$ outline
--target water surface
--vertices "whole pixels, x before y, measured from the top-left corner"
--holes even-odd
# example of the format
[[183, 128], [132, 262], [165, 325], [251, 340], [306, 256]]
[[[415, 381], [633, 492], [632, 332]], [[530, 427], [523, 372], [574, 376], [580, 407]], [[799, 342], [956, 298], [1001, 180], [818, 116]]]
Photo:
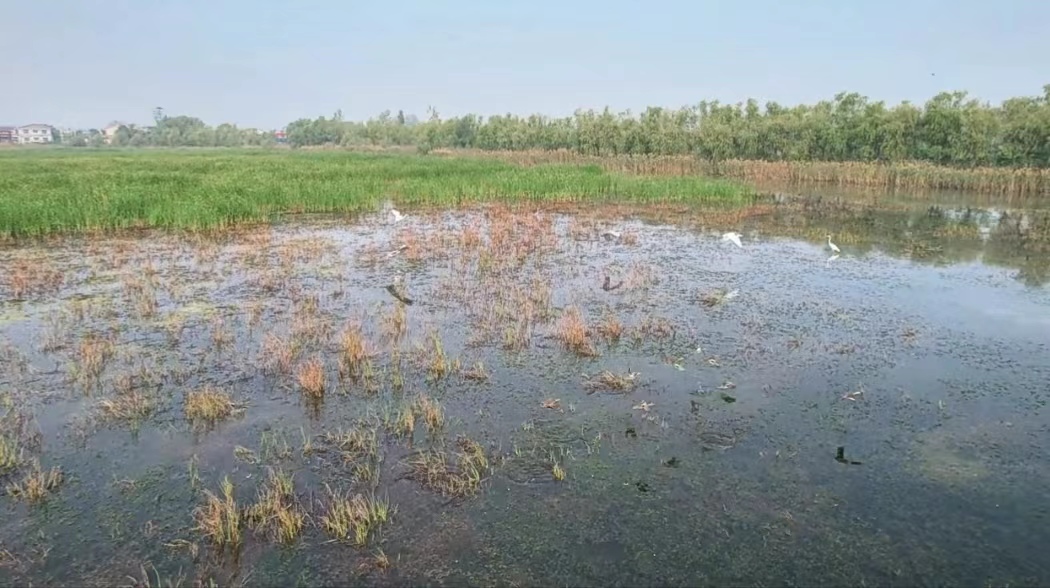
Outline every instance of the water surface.
[[[1045, 502], [1050, 331], [1046, 211], [1035, 208], [886, 204], [844, 198], [766, 200], [740, 209], [590, 207], [540, 211], [486, 207], [465, 211], [413, 211], [397, 226], [375, 217], [302, 219], [217, 240], [156, 235], [9, 247], [0, 253], [3, 267], [21, 267], [30, 285], [16, 296], [10, 280], [0, 292], [0, 389], [8, 415], [25, 415], [40, 443], [24, 442], [25, 456], [62, 469], [66, 481], [40, 505], [0, 498], [0, 576], [8, 583], [113, 585], [154, 565], [162, 580], [272, 586], [333, 584], [688, 585], [729, 584], [1042, 585], [1050, 578], [1041, 550], [1050, 538]], [[270, 466], [292, 472], [302, 505], [316, 520], [325, 485], [386, 496], [398, 511], [364, 549], [331, 540], [311, 521], [295, 544], [280, 547], [249, 530], [237, 557], [220, 554], [193, 528], [192, 510], [229, 475], [240, 504], [251, 504]], [[413, 452], [429, 447], [453, 452], [460, 436], [481, 442], [494, 466], [476, 495], [451, 499], [406, 476]], [[382, 459], [374, 491], [331, 451], [302, 451], [329, 433], [364, 423], [378, 430]], [[295, 366], [315, 357], [324, 360], [329, 385], [322, 403], [305, 402], [293, 373], [273, 373], [264, 352], [268, 336], [295, 342]], [[208, 384], [247, 404], [243, 414], [207, 430], [194, 427], [183, 415], [183, 394]], [[419, 392], [439, 400], [447, 418], [442, 431], [398, 439], [381, 422]], [[339, 334], [358, 321], [377, 351], [371, 384], [339, 378]], [[154, 410], [138, 423], [102, 419], [99, 404], [130, 389], [150, 397]], [[591, 352], [577, 354], [558, 338], [559, 318], [576, 308], [588, 323]], [[83, 378], [81, 342], [90, 333], [115, 345], [97, 381]], [[385, 289], [399, 275], [410, 298], [405, 339], [395, 342], [383, 335], [399, 304]], [[628, 392], [592, 391], [584, 383], [602, 370], [637, 376]], [[433, 378], [434, 335], [459, 371]], [[730, 228], [744, 234], [743, 249], [719, 239]], [[490, 377], [482, 382], [464, 375], [479, 360]], [[626, 327], [618, 341], [601, 334], [615, 321]], [[379, 549], [393, 561], [387, 570], [373, 565]], [[237, 445], [255, 452], [256, 461], [235, 456]], [[11, 484], [27, 472], [25, 465], [2, 479]], [[842, 252], [829, 260], [828, 233]]]

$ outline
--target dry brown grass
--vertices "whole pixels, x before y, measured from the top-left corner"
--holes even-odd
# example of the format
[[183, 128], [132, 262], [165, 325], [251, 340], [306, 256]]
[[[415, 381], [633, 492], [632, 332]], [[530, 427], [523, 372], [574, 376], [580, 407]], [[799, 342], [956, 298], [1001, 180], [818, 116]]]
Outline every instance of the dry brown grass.
[[406, 305], [398, 303], [393, 305], [389, 313], [382, 316], [382, 329], [383, 335], [390, 343], [396, 343], [402, 340], [407, 333], [407, 327], [408, 323]]
[[139, 423], [149, 418], [155, 408], [154, 398], [136, 389], [132, 389], [123, 393], [119, 392], [112, 397], [99, 400], [98, 408], [103, 419], [111, 421], [117, 421], [134, 424]]
[[350, 323], [340, 337], [341, 356], [342, 360], [341, 368], [345, 368], [346, 374], [357, 379], [362, 375], [365, 365], [376, 353], [365, 337], [362, 326], [358, 323]]
[[444, 424], [444, 412], [440, 404], [425, 394], [421, 394], [417, 399], [415, 405], [416, 411], [423, 420], [429, 431], [432, 432], [439, 430]]
[[200, 389], [188, 392], [184, 404], [184, 411], [187, 418], [193, 421], [215, 422], [230, 417], [239, 408], [232, 400], [229, 394], [222, 390], [207, 385]]
[[434, 449], [426, 450], [418, 453], [407, 462], [410, 468], [409, 476], [425, 487], [447, 496], [463, 497], [476, 493], [491, 467], [482, 447], [477, 442], [462, 436], [456, 440], [459, 450], [456, 462], [450, 464], [447, 453]]
[[80, 342], [77, 348], [75, 369], [78, 376], [87, 381], [97, 381], [103, 372], [108, 361], [113, 357], [115, 346], [111, 339], [94, 334], [87, 334]]
[[603, 371], [584, 381], [584, 386], [588, 389], [588, 393], [603, 390], [623, 393], [632, 390], [636, 385], [637, 373], [631, 372], [624, 374], [617, 374], [607, 370]]
[[56, 466], [47, 471], [43, 471], [38, 461], [34, 460], [31, 470], [19, 481], [11, 483], [6, 486], [6, 492], [12, 497], [24, 500], [33, 504], [44, 501], [52, 492], [60, 487], [64, 480], [64, 476], [60, 468]]
[[931, 190], [967, 190], [985, 193], [1024, 196], [1050, 193], [1050, 170], [1029, 168], [1016, 169], [1002, 167], [953, 168], [920, 162], [878, 163], [850, 162], [805, 162], [728, 160], [715, 163], [690, 156], [669, 155], [659, 156], [587, 156], [568, 151], [492, 151], [468, 150], [472, 156], [494, 158], [525, 166], [559, 163], [598, 165], [608, 171], [647, 176], [689, 176], [727, 177], [765, 185], [820, 183], [844, 186], [857, 186], [914, 191]]
[[272, 334], [267, 334], [262, 344], [261, 357], [264, 369], [272, 373], [281, 374], [290, 374], [297, 354], [297, 348], [292, 343]]
[[21, 300], [30, 295], [41, 295], [50, 294], [58, 291], [66, 280], [63, 273], [55, 269], [46, 259], [35, 258], [33, 259], [19, 259], [13, 263], [0, 274], [0, 283], [11, 299]]
[[232, 333], [226, 325], [225, 320], [221, 317], [215, 316], [212, 321], [211, 340], [216, 349], [223, 349], [233, 343], [234, 339]]
[[600, 337], [613, 342], [620, 340], [624, 334], [626, 329], [622, 322], [613, 314], [607, 312], [603, 317], [601, 322], [596, 326], [594, 330]]
[[325, 367], [323, 361], [319, 358], [314, 357], [308, 360], [299, 366], [297, 373], [297, 378], [299, 386], [304, 395], [316, 399], [324, 398], [326, 387]]
[[589, 337], [589, 331], [579, 308], [574, 305], [564, 309], [555, 326], [554, 336], [561, 341], [565, 347], [582, 356], [593, 357], [599, 355]]
[[463, 372], [463, 377], [469, 380], [481, 382], [489, 380], [489, 376], [482, 361], [477, 361], [470, 369]]

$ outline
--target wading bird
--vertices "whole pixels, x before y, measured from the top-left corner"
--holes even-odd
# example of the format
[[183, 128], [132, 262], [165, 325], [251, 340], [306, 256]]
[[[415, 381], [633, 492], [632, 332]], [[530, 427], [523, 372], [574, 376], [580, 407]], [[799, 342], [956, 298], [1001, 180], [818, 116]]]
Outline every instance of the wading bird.
[[404, 215], [395, 209], [391, 208], [390, 210], [390, 214], [394, 223], [401, 221], [404, 217]]
[[838, 246], [831, 242], [831, 234], [827, 235], [827, 242], [830, 249], [836, 253], [840, 253], [840, 250]]
[[736, 232], [728, 232], [722, 235], [722, 241], [728, 241], [733, 243], [742, 249], [741, 235]]

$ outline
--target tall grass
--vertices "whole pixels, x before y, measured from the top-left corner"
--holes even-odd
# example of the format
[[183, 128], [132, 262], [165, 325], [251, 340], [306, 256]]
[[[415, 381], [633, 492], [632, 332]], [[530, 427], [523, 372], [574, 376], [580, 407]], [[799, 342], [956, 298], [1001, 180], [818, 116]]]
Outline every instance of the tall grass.
[[374, 209], [388, 198], [395, 198], [399, 205], [450, 205], [473, 201], [510, 200], [560, 201], [590, 199], [611, 199], [637, 201], [713, 201], [746, 199], [752, 190], [732, 182], [694, 177], [642, 177], [605, 171], [598, 165], [553, 164], [522, 167], [489, 158], [465, 157], [443, 158], [401, 154], [227, 150], [178, 151], [174, 150], [76, 152], [56, 150], [12, 150], [0, 152], [0, 237], [15, 237], [147, 227], [196, 230], [221, 228], [251, 222], [264, 222], [286, 213], [349, 212]]
[[480, 151], [458, 152], [444, 150], [434, 154], [458, 157], [468, 154], [472, 156], [485, 157], [519, 165], [596, 165], [610, 173], [640, 176], [695, 176], [718, 177], [757, 183], [820, 183], [844, 186], [857, 186], [918, 191], [927, 190], [966, 190], [983, 193], [1017, 196], [1037, 196], [1050, 194], [1050, 169], [990, 167], [962, 168], [940, 166], [923, 162], [904, 162], [883, 164], [859, 162], [729, 160], [716, 163], [695, 157], [678, 155], [654, 156], [588, 156], [569, 151]]

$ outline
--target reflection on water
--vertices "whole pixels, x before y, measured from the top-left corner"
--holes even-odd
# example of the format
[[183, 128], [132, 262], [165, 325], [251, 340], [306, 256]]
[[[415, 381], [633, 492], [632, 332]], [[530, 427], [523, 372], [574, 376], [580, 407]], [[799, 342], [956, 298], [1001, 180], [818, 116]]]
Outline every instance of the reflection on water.
[[[623, 207], [412, 212], [394, 227], [368, 219], [312, 219], [216, 241], [170, 237], [106, 239], [0, 251], [0, 263], [22, 273], [0, 290], [0, 386], [6, 438], [20, 441], [24, 456], [63, 468], [65, 482], [39, 506], [8, 496], [0, 499], [0, 575], [6, 582], [112, 585], [155, 565], [162, 579], [256, 585], [334, 584], [690, 585], [721, 584], [1040, 585], [1050, 580], [1042, 549], [1050, 537], [1045, 504], [1050, 328], [1046, 210], [890, 202], [825, 196], [821, 199], [775, 198], [740, 208]], [[255, 502], [269, 466], [293, 473], [295, 492], [311, 520], [290, 548], [248, 529], [237, 559], [217, 553], [194, 527], [192, 510], [229, 475], [240, 506]], [[464, 436], [484, 445], [492, 465], [475, 497], [443, 496], [411, 477], [408, 465], [422, 448], [455, 451]], [[330, 540], [319, 525], [324, 485], [387, 497], [398, 510], [364, 549]], [[206, 385], [221, 388], [246, 407], [242, 414], [209, 428], [194, 427], [184, 416], [185, 393]], [[375, 432], [380, 454], [372, 482], [325, 436], [363, 425]], [[441, 403], [445, 425], [399, 437], [388, 429], [420, 392]], [[327, 390], [321, 403], [305, 402], [294, 369], [313, 357], [327, 365]], [[347, 376], [347, 325], [358, 325], [374, 358], [355, 377]], [[102, 403], [136, 398], [149, 403], [139, 420], [115, 420]], [[414, 305], [400, 308], [385, 288], [399, 275]], [[580, 344], [565, 343], [572, 306], [584, 320]], [[280, 373], [273, 341], [288, 341], [291, 369]], [[92, 350], [100, 350], [99, 381], [87, 384]], [[5, 485], [23, 478], [28, 465], [1, 472]], [[606, 371], [624, 386], [588, 387]], [[742, 233], [743, 249], [719, 239], [728, 229]], [[825, 244], [829, 232], [842, 251], [832, 262]], [[406, 323], [403, 340], [390, 335], [400, 315]]]

